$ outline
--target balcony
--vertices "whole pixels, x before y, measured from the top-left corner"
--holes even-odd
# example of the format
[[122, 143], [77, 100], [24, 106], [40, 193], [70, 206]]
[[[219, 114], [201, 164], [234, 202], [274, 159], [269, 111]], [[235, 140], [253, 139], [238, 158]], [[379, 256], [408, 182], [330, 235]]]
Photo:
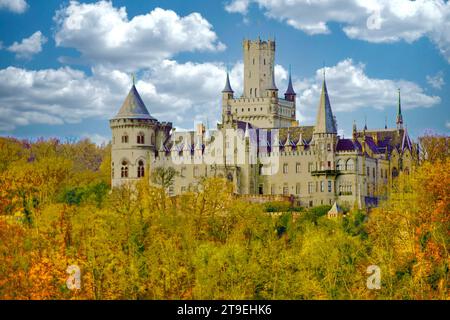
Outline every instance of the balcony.
[[335, 177], [340, 174], [340, 171], [333, 169], [324, 169], [320, 170], [317, 170], [311, 171], [311, 175], [314, 176], [333, 176]]

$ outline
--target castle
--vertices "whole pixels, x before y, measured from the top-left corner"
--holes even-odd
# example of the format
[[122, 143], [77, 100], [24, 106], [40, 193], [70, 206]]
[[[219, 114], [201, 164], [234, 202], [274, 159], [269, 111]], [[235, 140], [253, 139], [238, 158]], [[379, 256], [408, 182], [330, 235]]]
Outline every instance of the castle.
[[356, 204], [361, 208], [374, 206], [387, 195], [387, 187], [401, 170], [408, 173], [418, 160], [418, 146], [411, 141], [403, 121], [399, 91], [396, 127], [370, 130], [365, 126], [361, 131], [353, 124], [352, 138], [341, 138], [338, 134], [324, 75], [318, 106], [315, 126], [301, 126], [296, 119], [296, 93], [293, 89], [291, 75], [283, 99], [279, 94], [274, 78], [275, 53], [275, 41], [243, 40], [244, 70], [244, 87], [241, 97], [235, 97], [228, 74], [222, 92], [222, 120], [213, 131], [200, 124], [196, 131], [176, 132], [170, 122], [161, 122], [150, 115], [134, 84], [116, 116], [110, 120], [112, 135], [112, 187], [144, 177], [148, 178], [156, 168], [174, 168], [178, 174], [167, 188], [168, 195], [178, 195], [197, 188], [198, 182], [205, 177], [223, 177], [232, 182], [236, 194], [263, 198], [278, 195], [287, 196], [298, 205], [309, 207], [337, 203], [352, 206]]

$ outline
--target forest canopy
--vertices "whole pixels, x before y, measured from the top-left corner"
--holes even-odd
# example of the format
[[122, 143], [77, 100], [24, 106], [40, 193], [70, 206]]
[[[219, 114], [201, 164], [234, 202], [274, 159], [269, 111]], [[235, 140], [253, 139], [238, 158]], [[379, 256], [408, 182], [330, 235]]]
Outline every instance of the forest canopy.
[[[224, 179], [212, 178], [199, 181], [199, 191], [189, 191], [178, 197], [169, 197], [162, 186], [143, 179], [135, 185], [128, 185], [110, 190], [110, 145], [98, 146], [88, 140], [62, 142], [56, 139], [29, 141], [0, 137], [0, 299], [448, 299], [449, 265], [450, 159], [448, 149], [448, 137], [423, 137], [421, 141], [429, 146], [422, 163], [408, 174], [400, 174], [389, 191], [389, 199], [369, 212], [352, 208], [341, 218], [327, 218], [328, 206], [291, 210], [285, 203], [253, 204], [241, 200], [232, 193], [233, 187]], [[381, 289], [367, 288], [367, 268], [373, 264], [381, 270]], [[80, 271], [80, 289], [70, 290], [67, 285], [67, 266], [77, 266]]]

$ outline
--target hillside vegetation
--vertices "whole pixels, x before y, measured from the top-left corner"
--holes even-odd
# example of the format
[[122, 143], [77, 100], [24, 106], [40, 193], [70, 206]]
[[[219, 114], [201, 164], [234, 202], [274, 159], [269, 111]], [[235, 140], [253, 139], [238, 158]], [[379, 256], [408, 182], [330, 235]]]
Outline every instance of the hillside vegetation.
[[[391, 190], [389, 200], [368, 214], [353, 208], [344, 218], [329, 219], [326, 215], [329, 207], [287, 211], [280, 215], [273, 214], [275, 205], [249, 204], [233, 197], [232, 188], [225, 180], [215, 178], [199, 181], [201, 192], [188, 192], [175, 199], [167, 196], [162, 187], [141, 180], [135, 188], [127, 186], [110, 191], [110, 146], [99, 147], [87, 140], [65, 143], [55, 140], [21, 141], [9, 138], [0, 138], [0, 299], [448, 299], [449, 265], [450, 160], [447, 143], [419, 167], [408, 175], [400, 175]], [[366, 285], [369, 265], [377, 265], [381, 271], [381, 289], [369, 290]], [[69, 275], [66, 271], [69, 265], [77, 265], [81, 272], [81, 289], [69, 290], [66, 284]]]

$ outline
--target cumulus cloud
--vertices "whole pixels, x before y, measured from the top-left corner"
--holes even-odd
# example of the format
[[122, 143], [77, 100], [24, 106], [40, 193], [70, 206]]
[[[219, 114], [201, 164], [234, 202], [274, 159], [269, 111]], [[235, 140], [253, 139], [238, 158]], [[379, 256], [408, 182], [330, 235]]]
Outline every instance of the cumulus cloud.
[[248, 11], [248, 7], [250, 3], [250, 0], [235, 0], [228, 3], [225, 6], [225, 10], [232, 13], [236, 13], [247, 14]]
[[5, 9], [11, 11], [15, 13], [22, 13], [26, 11], [28, 7], [28, 5], [26, 1], [24, 0], [0, 0], [0, 9]]
[[30, 59], [34, 55], [42, 51], [42, 46], [47, 42], [47, 38], [40, 32], [42, 31], [38, 31], [34, 33], [34, 34], [27, 38], [25, 38], [20, 42], [15, 42], [6, 49], [9, 51], [15, 53], [17, 58], [21, 58]]
[[[402, 107], [404, 110], [416, 108], [428, 108], [441, 103], [440, 97], [427, 95], [421, 87], [415, 83], [409, 81], [371, 78], [365, 72], [365, 65], [361, 63], [354, 63], [352, 59], [345, 59], [334, 66], [325, 68], [327, 87], [333, 111], [338, 112], [350, 112], [362, 108], [371, 108], [381, 110], [388, 108], [395, 108], [398, 100], [398, 88], [401, 88], [402, 102]], [[294, 86], [297, 92], [297, 98], [300, 114], [312, 120], [316, 112], [322, 86], [323, 72], [323, 68], [317, 70], [314, 77], [295, 81]]]
[[444, 77], [444, 73], [441, 71], [439, 71], [436, 75], [432, 76], [428, 75], [426, 77], [427, 83], [432, 87], [440, 90], [445, 84]]
[[450, 7], [450, 2], [439, 0], [372, 0], [368, 1], [354, 0], [345, 1], [337, 0], [318, 1], [300, 0], [234, 0], [226, 4], [226, 10], [230, 12], [237, 12], [246, 14], [249, 3], [253, 2], [258, 4], [265, 12], [268, 17], [282, 21], [295, 28], [303, 31], [308, 34], [326, 34], [330, 32], [328, 25], [331, 21], [343, 24], [343, 30], [348, 37], [376, 43], [401, 41], [412, 42], [422, 37], [428, 37], [439, 49], [442, 55], [450, 62]]
[[[47, 69], [36, 71], [12, 67], [0, 70], [0, 131], [9, 131], [18, 126], [41, 123], [53, 124], [74, 123], [90, 117], [106, 119], [113, 117], [119, 109], [131, 85], [131, 79], [127, 73], [117, 70], [112, 70], [103, 66], [97, 66], [92, 68], [90, 77], [81, 71], [66, 67], [58, 69]], [[179, 126], [192, 128], [194, 121], [205, 121], [207, 116], [211, 124], [218, 119], [220, 112], [221, 91], [224, 85], [226, 68], [222, 63], [180, 63], [165, 59], [161, 64], [154, 66], [143, 73], [136, 85], [151, 114], [162, 121], [170, 121]], [[240, 74], [239, 66], [231, 68], [231, 80], [236, 86], [237, 91], [241, 85], [237, 78]]]
[[94, 3], [80, 3], [76, 1], [71, 1], [68, 6], [64, 7], [57, 12], [54, 18], [56, 25], [55, 41], [57, 46], [74, 48], [80, 52], [82, 61], [128, 70], [148, 67], [149, 65], [172, 57], [181, 51], [219, 51], [224, 49], [225, 45], [220, 42], [210, 23], [198, 13], [194, 13], [181, 17], [175, 11], [157, 8], [144, 15], [138, 15], [129, 20], [125, 7], [115, 8], [111, 2], [101, 1]]

